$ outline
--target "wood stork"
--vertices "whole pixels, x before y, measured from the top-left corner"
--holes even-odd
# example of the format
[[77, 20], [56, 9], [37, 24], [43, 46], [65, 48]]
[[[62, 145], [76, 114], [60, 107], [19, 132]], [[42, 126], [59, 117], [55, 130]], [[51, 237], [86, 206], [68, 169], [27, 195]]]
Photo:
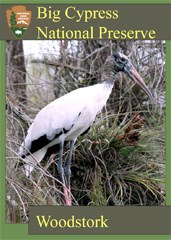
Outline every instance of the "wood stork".
[[[70, 179], [71, 173], [70, 166], [75, 142], [79, 136], [88, 130], [93, 123], [97, 114], [105, 105], [109, 97], [116, 79], [115, 77], [118, 72], [123, 72], [142, 88], [152, 101], [153, 99], [152, 94], [142, 79], [129, 60], [124, 54], [117, 52], [107, 58], [104, 65], [101, 83], [90, 86], [77, 89], [55, 100], [43, 108], [37, 115], [28, 130], [28, 133], [19, 150], [19, 154], [25, 163], [24, 166], [25, 172], [28, 177], [35, 165], [39, 163], [43, 159], [49, 148], [58, 145], [59, 152], [58, 171], [62, 182], [66, 205], [71, 205]], [[64, 145], [67, 142], [69, 142], [70, 148], [66, 162], [65, 171], [62, 162]]]

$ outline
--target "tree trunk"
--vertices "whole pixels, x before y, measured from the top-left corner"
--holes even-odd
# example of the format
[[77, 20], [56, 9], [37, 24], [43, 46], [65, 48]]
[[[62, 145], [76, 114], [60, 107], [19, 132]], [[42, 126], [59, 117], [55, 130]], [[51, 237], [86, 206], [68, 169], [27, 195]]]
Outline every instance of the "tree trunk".
[[17, 41], [9, 40], [8, 42], [7, 40], [6, 56], [7, 70], [6, 74], [7, 78], [6, 82], [7, 90], [7, 95], [9, 99], [10, 100], [18, 105], [21, 109], [25, 109], [27, 99], [26, 98], [26, 71], [24, 58], [23, 47], [22, 41]]

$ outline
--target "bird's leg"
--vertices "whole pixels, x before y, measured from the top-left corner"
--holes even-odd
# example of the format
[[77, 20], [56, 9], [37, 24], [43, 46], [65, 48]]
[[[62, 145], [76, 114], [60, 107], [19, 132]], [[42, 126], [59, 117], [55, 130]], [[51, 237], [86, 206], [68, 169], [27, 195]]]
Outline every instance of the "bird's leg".
[[64, 170], [62, 164], [63, 152], [64, 142], [62, 141], [61, 140], [60, 145], [59, 159], [58, 164], [58, 172], [60, 176], [62, 183], [65, 184], [64, 175]]
[[66, 177], [67, 187], [70, 194], [70, 183], [71, 171], [71, 167], [72, 153], [74, 148], [75, 140], [71, 140], [70, 143], [70, 148], [68, 156], [66, 162], [65, 173]]
[[69, 197], [68, 191], [65, 183], [64, 174], [64, 170], [62, 164], [63, 153], [64, 141], [61, 141], [60, 144], [59, 160], [58, 165], [58, 172], [60, 176], [63, 186], [63, 191], [65, 198], [66, 205], [69, 205], [70, 207], [71, 203], [71, 197]]

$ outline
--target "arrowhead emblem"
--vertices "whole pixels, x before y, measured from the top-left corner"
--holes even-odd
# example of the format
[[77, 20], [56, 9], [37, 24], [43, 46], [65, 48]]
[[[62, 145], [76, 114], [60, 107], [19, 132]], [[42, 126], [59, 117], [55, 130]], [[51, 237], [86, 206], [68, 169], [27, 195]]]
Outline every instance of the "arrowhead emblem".
[[27, 11], [25, 6], [15, 6], [10, 9], [6, 10], [6, 14], [8, 26], [11, 31], [15, 36], [17, 38], [21, 38], [23, 35], [27, 30], [30, 24], [32, 15], [32, 11], [28, 10]]

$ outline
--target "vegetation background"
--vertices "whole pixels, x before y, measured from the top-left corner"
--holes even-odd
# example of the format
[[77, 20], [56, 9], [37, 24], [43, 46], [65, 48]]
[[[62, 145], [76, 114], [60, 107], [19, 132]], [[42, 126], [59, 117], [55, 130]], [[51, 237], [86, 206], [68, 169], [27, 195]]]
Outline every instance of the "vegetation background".
[[[165, 205], [165, 108], [166, 62], [166, 41], [101, 41], [97, 40], [81, 41], [70, 41], [62, 40], [60, 41], [6, 41], [6, 48], [6, 95], [7, 99], [6, 106], [6, 140], [7, 146], [6, 155], [7, 159], [6, 168], [6, 191], [7, 195], [6, 214], [8, 223], [26, 223], [28, 219], [28, 205], [64, 205], [61, 185], [58, 180], [57, 165], [57, 153], [46, 159], [35, 169], [30, 178], [26, 178], [18, 164], [19, 160], [18, 149], [24, 138], [29, 126], [40, 109], [53, 100], [77, 88], [92, 85], [100, 81], [105, 59], [113, 52], [118, 50], [129, 56], [133, 64], [151, 90], [156, 99], [156, 104], [152, 106], [143, 91], [123, 74], [118, 74], [116, 83], [106, 106], [98, 116], [91, 130], [85, 136], [80, 136], [76, 144], [72, 165], [71, 187], [73, 205], [101, 205]], [[65, 156], [68, 150], [66, 145]]]

